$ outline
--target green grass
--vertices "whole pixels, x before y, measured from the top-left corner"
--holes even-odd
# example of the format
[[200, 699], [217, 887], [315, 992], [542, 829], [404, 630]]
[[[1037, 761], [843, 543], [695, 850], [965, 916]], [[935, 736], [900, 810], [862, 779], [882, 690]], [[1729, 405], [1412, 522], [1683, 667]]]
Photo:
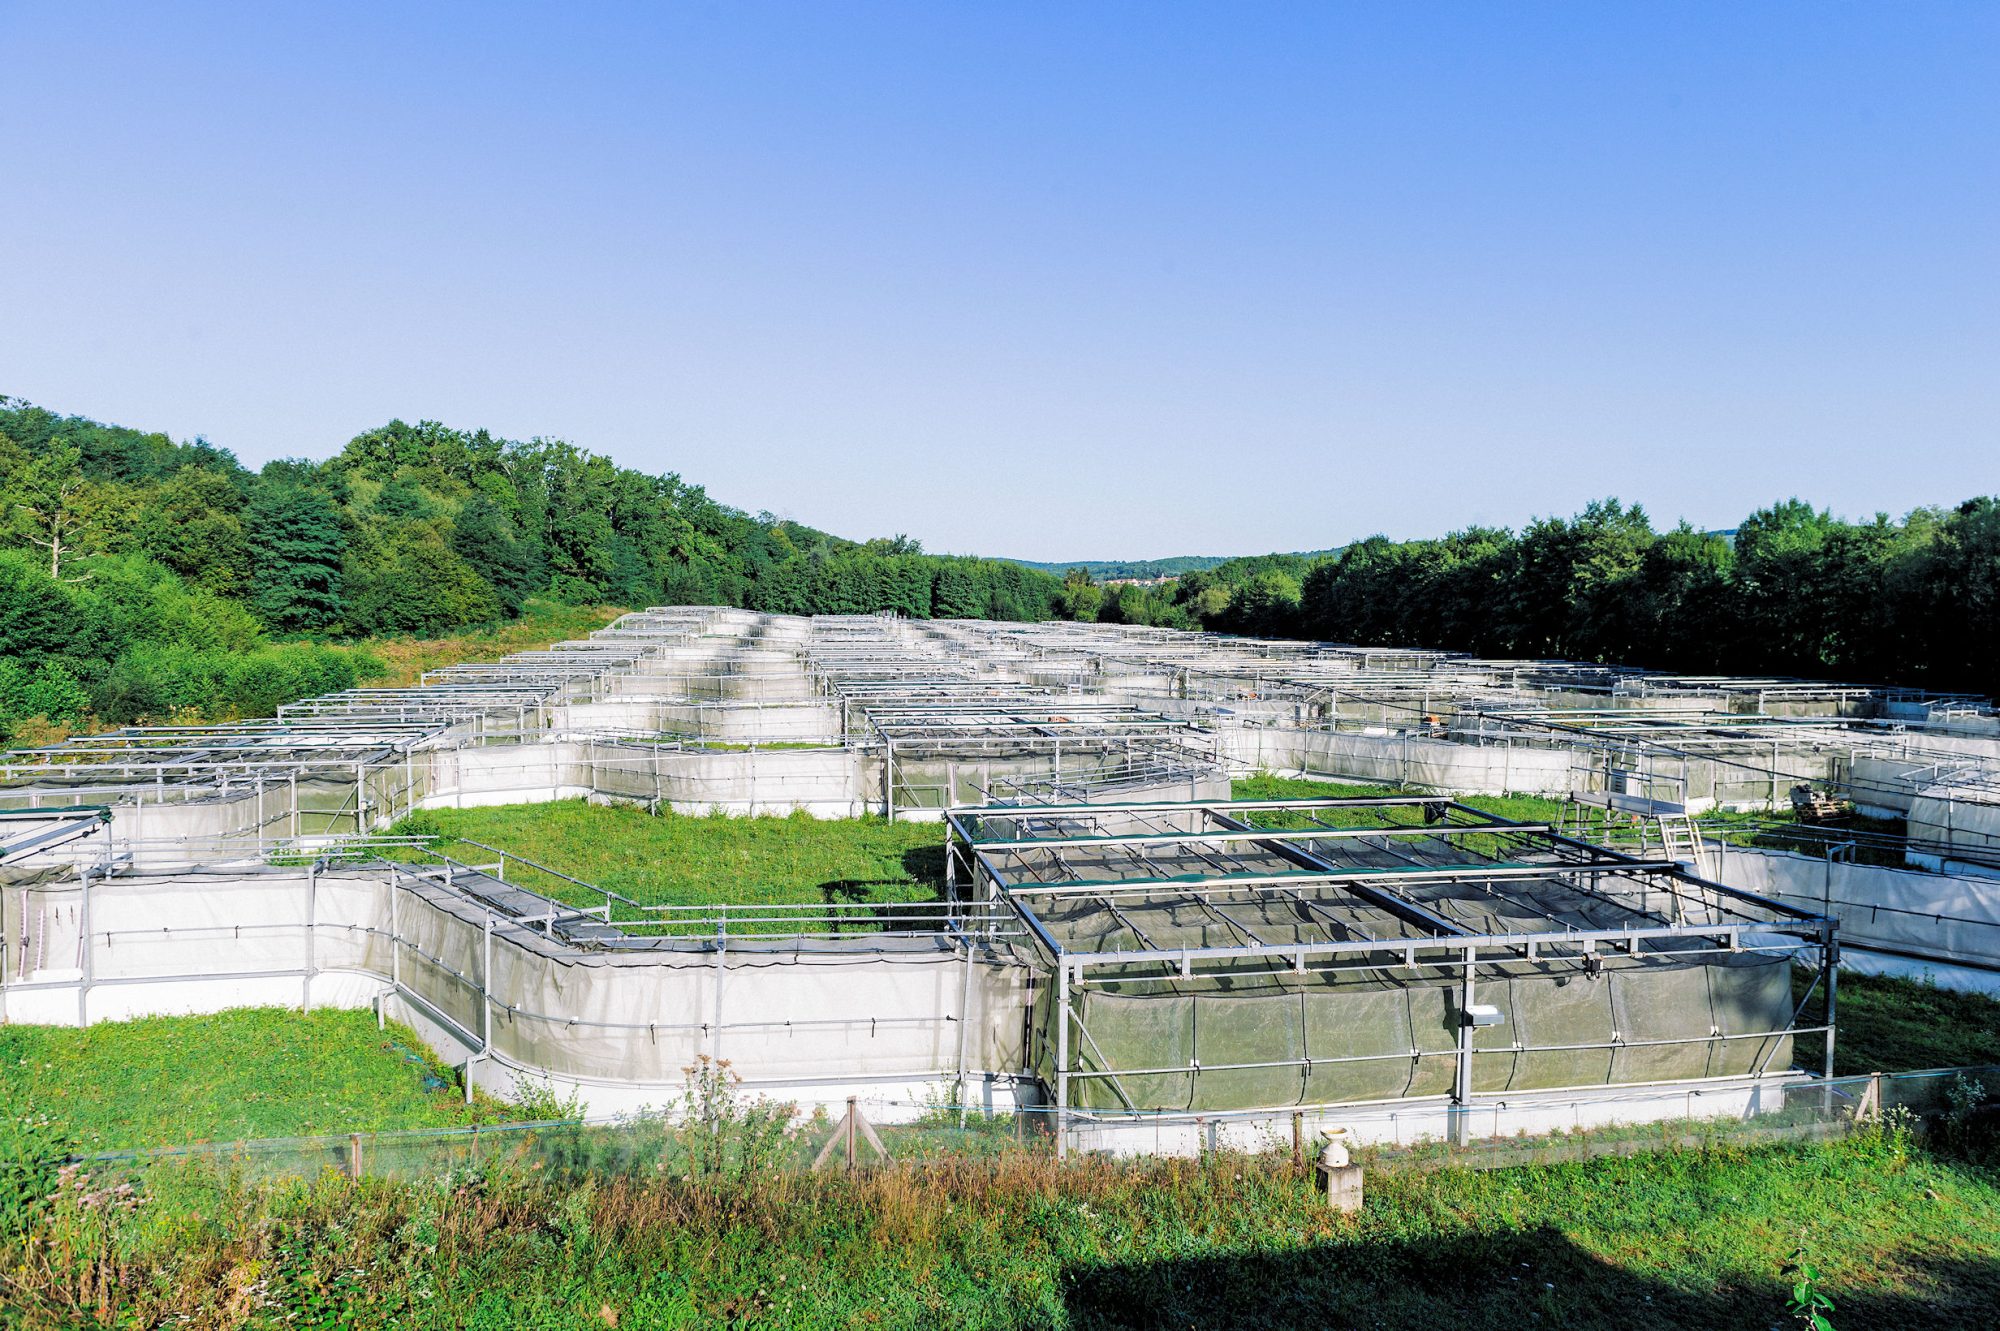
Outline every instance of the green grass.
[[82, 1152], [256, 1138], [441, 1126], [496, 1118], [501, 1107], [483, 1098], [468, 1108], [450, 1074], [411, 1031], [393, 1023], [383, 1032], [367, 1011], [252, 1008], [198, 1016], [157, 1016], [78, 1028], [0, 1024], [0, 1103], [19, 1113], [50, 1116], [57, 1132]]
[[[1705, 835], [1738, 845], [1797, 850], [1816, 855], [1824, 853], [1824, 841], [1814, 827], [1798, 822], [1789, 807], [1755, 812], [1710, 811], [1696, 819]], [[1240, 799], [1330, 799], [1437, 793], [1391, 787], [1259, 774], [1233, 783], [1233, 793]], [[1566, 800], [1525, 794], [1500, 795], [1451, 795], [1455, 801], [1517, 822], [1561, 824], [1567, 811], [1573, 818], [1577, 807]], [[1902, 835], [1903, 823], [1851, 815], [1832, 827], [1832, 831], [1851, 830], [1869, 840], [1854, 851], [1857, 861], [1905, 868], [1900, 851], [1886, 839]], [[1629, 835], [1629, 822], [1620, 828]]]
[[[1233, 798], [1248, 800], [1375, 798], [1390, 796], [1437, 793], [1374, 785], [1343, 783], [1260, 774], [1232, 782]], [[1565, 801], [1536, 796], [1512, 794], [1503, 796], [1453, 795], [1447, 797], [1458, 803], [1518, 822], [1556, 824], [1565, 808]]]
[[1704, 834], [1737, 846], [1793, 851], [1815, 857], [1825, 857], [1828, 845], [1841, 845], [1846, 834], [1853, 862], [1902, 869], [1911, 868], [1904, 855], [1902, 842], [1907, 830], [1904, 819], [1878, 819], [1852, 813], [1830, 824], [1808, 824], [1796, 818], [1789, 808], [1769, 811], [1745, 813], [1716, 811], [1701, 815], [1698, 820]]
[[1913, 980], [1842, 972], [1838, 984], [1838, 1029], [1835, 1047], [1836, 1075], [1858, 1075], [1878, 1071], [1900, 1071], [1950, 1067], [2000, 1065], [2000, 1001], [1983, 995], [1947, 990]]
[[440, 638], [382, 637], [363, 639], [354, 643], [382, 662], [384, 669], [368, 682], [375, 687], [397, 687], [415, 683], [426, 670], [472, 661], [490, 661], [513, 652], [544, 648], [555, 642], [585, 638], [589, 633], [608, 624], [624, 611], [616, 607], [572, 606], [544, 598], [529, 598], [518, 618]]
[[21, 1327], [152, 1326], [499, 1328], [1061, 1328], [1764, 1328], [1785, 1324], [1783, 1264], [1800, 1247], [1823, 1273], [1838, 1327], [1990, 1328], [2000, 1300], [2000, 1174], [1926, 1152], [1892, 1132], [1815, 1145], [1690, 1151], [1499, 1171], [1376, 1172], [1359, 1216], [1337, 1216], [1285, 1162], [1262, 1156], [1131, 1164], [1018, 1156], [909, 1166], [860, 1174], [572, 1180], [506, 1169], [420, 1183], [350, 1182], [332, 1174], [304, 1184], [246, 1187], [181, 1169], [154, 1176], [147, 1205], [45, 1206], [25, 1239], [0, 1242], [7, 1293]]
[[[942, 888], [944, 829], [937, 823], [891, 823], [877, 818], [822, 820], [803, 815], [744, 817], [647, 812], [630, 806], [605, 806], [578, 801], [422, 812], [396, 829], [443, 835], [443, 852], [475, 863], [493, 857], [456, 840], [483, 842], [650, 905], [746, 905], [780, 903], [900, 902], [936, 900]], [[602, 902], [556, 880], [536, 878], [526, 884], [584, 906]]]

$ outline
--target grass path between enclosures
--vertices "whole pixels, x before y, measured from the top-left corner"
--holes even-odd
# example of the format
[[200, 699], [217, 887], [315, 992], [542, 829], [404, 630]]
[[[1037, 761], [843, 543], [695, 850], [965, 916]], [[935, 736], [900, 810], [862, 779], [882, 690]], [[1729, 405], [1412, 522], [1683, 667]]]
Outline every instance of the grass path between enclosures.
[[457, 1125], [505, 1118], [506, 1108], [482, 1096], [468, 1107], [456, 1079], [413, 1032], [393, 1022], [378, 1032], [374, 1016], [366, 1010], [243, 1008], [208, 1015], [148, 1017], [82, 1028], [0, 1024], [0, 1101], [11, 1115], [47, 1116], [72, 1149], [83, 1153], [203, 1142]]
[[[441, 851], [473, 863], [493, 858], [458, 839], [484, 843], [617, 892], [642, 903], [678, 905], [927, 901], [937, 899], [942, 889], [944, 831], [937, 823], [888, 822], [879, 818], [818, 819], [805, 815], [748, 817], [647, 812], [633, 806], [609, 806], [572, 801], [422, 812], [397, 825], [396, 832], [442, 835]], [[554, 880], [531, 878], [523, 884], [583, 906], [603, 900]]]

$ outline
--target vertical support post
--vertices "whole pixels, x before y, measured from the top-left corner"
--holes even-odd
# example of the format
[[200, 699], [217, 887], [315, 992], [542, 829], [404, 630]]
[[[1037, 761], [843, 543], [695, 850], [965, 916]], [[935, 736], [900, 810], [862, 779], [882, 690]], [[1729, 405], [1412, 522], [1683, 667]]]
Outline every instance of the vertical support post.
[[489, 1054], [492, 1042], [491, 1021], [491, 984], [493, 927], [494, 919], [492, 912], [485, 911], [483, 932], [480, 993], [481, 1001], [481, 1054]]
[[850, 1095], [847, 1099], [847, 1112], [844, 1122], [844, 1146], [846, 1167], [851, 1173], [857, 1166], [857, 1131], [858, 1097]]
[[389, 917], [391, 961], [391, 988], [398, 992], [402, 990], [401, 965], [402, 940], [400, 934], [398, 901], [400, 884], [393, 872], [389, 881]]
[[956, 1095], [959, 1103], [959, 1125], [964, 1128], [966, 1120], [968, 1057], [971, 1021], [971, 1002], [973, 971], [973, 951], [971, 939], [962, 926], [957, 929], [959, 943], [965, 953], [959, 1016]]
[[316, 961], [317, 881], [318, 859], [306, 865], [307, 871], [305, 894], [305, 934], [303, 955], [302, 1011], [310, 1013], [312, 988]]
[[85, 869], [79, 872], [80, 892], [79, 921], [80, 979], [78, 994], [78, 1027], [88, 1026], [88, 996], [94, 971], [94, 962], [91, 939], [93, 923], [89, 871]]
[[1070, 973], [1067, 958], [1057, 955], [1058, 975], [1056, 1001], [1057, 1015], [1055, 1132], [1057, 1158], [1064, 1158], [1067, 1153], [1066, 1111], [1069, 1082]]
[[1468, 947], [1466, 951], [1462, 977], [1453, 1096], [1451, 1141], [1458, 1145], [1468, 1144], [1470, 1137], [1470, 1118], [1473, 1081], [1472, 1066], [1474, 1029], [1470, 1014], [1474, 1001], [1474, 979], [1476, 948]]
[[1823, 1076], [1829, 1079], [1834, 1076], [1837, 1008], [1838, 944], [1834, 925], [1830, 923], [1825, 928], [1823, 947], [1823, 962], [1826, 978], [1826, 1031]]
[[362, 1133], [350, 1133], [348, 1171], [350, 1179], [359, 1180], [362, 1176], [363, 1169], [362, 1152]]
[[722, 1007], [726, 942], [726, 924], [718, 923], [714, 956], [712, 1005], [710, 1037], [710, 1057], [718, 1063], [721, 1059]]

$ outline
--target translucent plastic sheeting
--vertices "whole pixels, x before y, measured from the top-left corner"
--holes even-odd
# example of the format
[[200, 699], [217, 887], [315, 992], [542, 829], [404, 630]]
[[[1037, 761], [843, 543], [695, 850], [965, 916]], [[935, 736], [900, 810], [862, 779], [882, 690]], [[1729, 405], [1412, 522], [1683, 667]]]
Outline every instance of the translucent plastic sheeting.
[[1315, 773], [1376, 784], [1425, 787], [1467, 793], [1498, 794], [1511, 792], [1561, 794], [1578, 788], [1577, 759], [1569, 752], [1503, 744], [1473, 745], [1395, 735], [1374, 736], [1350, 732], [1304, 731], [1256, 727], [1229, 727], [1221, 731], [1228, 755], [1252, 767]]
[[[1071, 1040], [1071, 1104], [1079, 1108], [1203, 1112], [1445, 1094], [1452, 1088], [1461, 1015], [1457, 976], [1431, 969], [1406, 981], [1377, 972], [1370, 979], [1164, 982], [1074, 989]], [[1579, 965], [1519, 963], [1480, 970], [1473, 1001], [1500, 1009], [1502, 1024], [1474, 1029], [1472, 1087], [1479, 1093], [1718, 1077], [1787, 1070], [1792, 1052], [1790, 964], [1785, 957], [1743, 955], [1705, 960], [1652, 957], [1611, 962], [1592, 975]], [[1038, 1003], [1037, 1057], [1044, 1081], [1055, 1082], [1054, 1001], [1045, 991]]]
[[[677, 1085], [697, 1055], [721, 1056], [751, 1083], [949, 1077], [957, 1071], [1012, 1073], [1020, 1068], [1027, 971], [979, 948], [971, 956], [943, 939], [759, 940], [620, 953], [582, 952], [499, 917], [487, 914], [441, 886], [383, 865], [313, 873], [305, 867], [131, 875], [81, 885], [70, 871], [10, 872], [0, 890], [10, 985], [62, 986], [44, 1006], [60, 1020], [98, 1013], [105, 1005], [59, 997], [92, 982], [95, 996], [115, 995], [119, 1013], [145, 1011], [148, 991], [169, 1011], [210, 1007], [199, 991], [226, 997], [249, 982], [292, 980], [297, 1001], [309, 972], [374, 976], [378, 990], [394, 987], [474, 1048], [489, 1035], [493, 1052], [513, 1064], [559, 1076], [612, 1083]], [[87, 919], [88, 956], [79, 944]]]
[[1960, 861], [2000, 869], [2000, 784], [1975, 786], [1937, 785], [1918, 792], [1911, 801], [1907, 827], [1910, 853], [1943, 861]]
[[1833, 861], [1784, 852], [1731, 846], [1720, 848], [1719, 876], [1724, 883], [1772, 898], [1798, 908], [1831, 913], [1838, 918], [1842, 942], [1971, 965], [2000, 967], [2000, 880], [1949, 875]]
[[454, 807], [530, 800], [595, 796], [698, 810], [719, 807], [732, 810], [785, 812], [799, 808], [822, 816], [861, 813], [871, 799], [880, 801], [879, 774], [872, 789], [857, 753], [844, 749], [705, 752], [606, 740], [572, 740], [553, 743], [486, 747], [439, 755], [438, 775], [427, 802], [433, 806]]

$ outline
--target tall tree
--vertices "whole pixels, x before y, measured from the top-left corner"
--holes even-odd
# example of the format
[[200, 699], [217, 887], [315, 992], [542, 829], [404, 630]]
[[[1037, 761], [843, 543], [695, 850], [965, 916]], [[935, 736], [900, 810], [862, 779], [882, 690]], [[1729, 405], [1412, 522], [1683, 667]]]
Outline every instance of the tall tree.
[[324, 632], [339, 624], [342, 612], [342, 559], [346, 541], [339, 513], [324, 494], [298, 485], [260, 486], [248, 507], [248, 524], [252, 541], [251, 607], [266, 625], [281, 632]]
[[49, 575], [55, 581], [75, 581], [63, 574], [64, 556], [73, 554], [85, 522], [79, 502], [86, 484], [81, 468], [81, 451], [72, 444], [58, 443], [27, 463], [14, 483], [17, 526], [29, 542], [48, 551]]

